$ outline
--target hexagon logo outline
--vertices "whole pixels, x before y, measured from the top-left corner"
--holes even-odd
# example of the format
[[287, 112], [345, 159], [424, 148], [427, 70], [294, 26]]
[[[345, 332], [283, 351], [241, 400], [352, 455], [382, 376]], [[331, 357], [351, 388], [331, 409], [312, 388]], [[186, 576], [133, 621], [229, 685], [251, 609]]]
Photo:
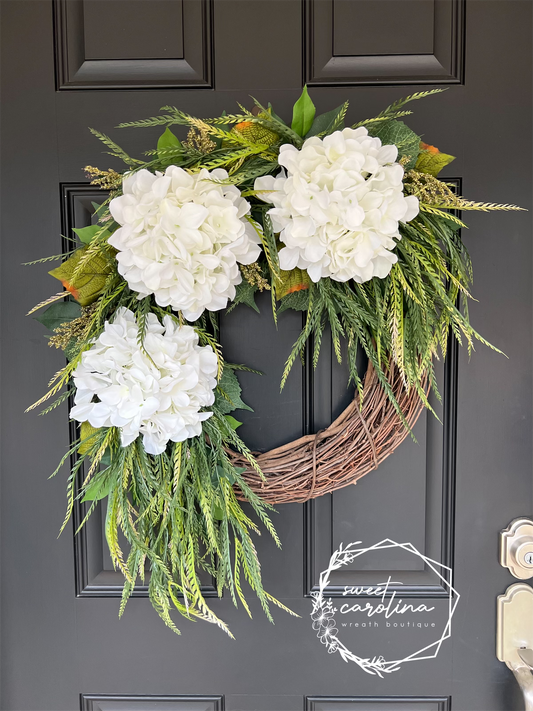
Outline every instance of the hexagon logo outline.
[[[453, 569], [424, 555], [412, 543], [400, 543], [387, 538], [369, 547], [357, 548], [362, 541], [352, 542], [345, 547], [341, 544], [337, 550], [333, 552], [327, 569], [320, 574], [318, 591], [312, 593], [313, 605], [311, 613], [313, 628], [317, 632], [317, 636], [326, 647], [330, 654], [338, 652], [344, 661], [356, 663], [364, 672], [382, 677], [386, 674], [399, 670], [401, 665], [413, 661], [436, 658], [444, 641], [451, 636], [451, 622], [461, 595], [453, 586]], [[331, 598], [324, 598], [324, 591], [329, 585], [332, 572], [352, 562], [358, 557], [373, 550], [382, 550], [388, 548], [401, 548], [422, 559], [448, 589], [448, 618], [441, 635], [436, 641], [401, 659], [387, 661], [382, 655], [370, 659], [362, 657], [352, 652], [339, 640], [334, 615], [335, 610]], [[448, 580], [439, 570], [448, 572]], [[428, 653], [432, 648], [434, 653]]]

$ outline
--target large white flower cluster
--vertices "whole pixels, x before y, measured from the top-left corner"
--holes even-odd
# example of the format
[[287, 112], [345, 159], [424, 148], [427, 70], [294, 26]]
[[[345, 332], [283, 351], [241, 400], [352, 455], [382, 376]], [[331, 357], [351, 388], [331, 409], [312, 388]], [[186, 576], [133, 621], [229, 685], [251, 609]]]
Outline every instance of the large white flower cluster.
[[121, 225], [108, 240], [118, 250], [118, 270], [133, 291], [138, 292], [140, 298], [154, 293], [157, 304], [181, 311], [188, 320], [196, 320], [205, 309], [215, 311], [224, 308], [235, 295], [235, 287], [242, 279], [237, 263], [250, 264], [260, 255], [260, 240], [254, 228], [244, 217], [250, 210], [250, 205], [235, 186], [220, 183], [228, 178], [227, 171], [220, 169], [211, 171], [203, 170], [193, 176], [177, 166], [169, 166], [165, 172], [154, 174], [144, 169], [125, 177], [123, 183], [123, 195], [112, 200], [109, 207], [112, 217]]
[[117, 310], [113, 323], [106, 322], [104, 330], [89, 350], [85, 351], [73, 375], [76, 388], [75, 404], [70, 413], [70, 417], [81, 422], [87, 421], [95, 428], [114, 426], [120, 428], [122, 446], [128, 446], [142, 433], [145, 450], [151, 454], [161, 454], [170, 440], [178, 442], [201, 434], [202, 421], [211, 416], [212, 412], [200, 412], [200, 408], [213, 404], [216, 384], [217, 358], [211, 346], [198, 346], [198, 337], [194, 329], [187, 325], [178, 326], [172, 316], [165, 316], [162, 326], [154, 314], [148, 314], [143, 353], [138, 341], [138, 327], [134, 314], [125, 308]]
[[288, 171], [276, 177], [266, 176], [255, 180], [255, 190], [265, 191], [259, 197], [275, 206], [269, 211], [275, 231], [280, 232], [280, 240], [286, 245], [279, 251], [280, 267], [286, 271], [297, 267], [305, 269], [315, 283], [325, 276], [343, 282], [352, 279], [362, 284], [375, 276], [385, 278], [398, 257], [391, 251], [399, 237], [399, 221], [407, 222], [419, 214], [417, 197], [403, 195], [403, 166], [396, 162], [398, 151], [394, 145], [382, 146], [380, 139], [369, 136], [366, 127], [337, 131], [324, 138], [314, 137], [307, 139], [300, 150], [291, 145], [281, 145], [278, 161]]

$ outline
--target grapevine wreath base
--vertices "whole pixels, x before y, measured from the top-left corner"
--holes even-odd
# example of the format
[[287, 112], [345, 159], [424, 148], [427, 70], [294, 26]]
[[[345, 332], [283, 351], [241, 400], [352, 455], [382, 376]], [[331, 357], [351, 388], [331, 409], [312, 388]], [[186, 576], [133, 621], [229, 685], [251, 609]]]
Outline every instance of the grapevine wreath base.
[[307, 435], [270, 451], [255, 455], [263, 476], [251, 469], [242, 455], [231, 453], [231, 458], [235, 465], [244, 468], [243, 476], [252, 490], [268, 503], [275, 504], [307, 501], [355, 483], [366, 474], [375, 469], [403, 442], [424, 408], [424, 404], [415, 388], [407, 391], [398, 369], [391, 361], [388, 379], [405, 420], [403, 421], [379, 380], [370, 362], [364, 380], [364, 394], [362, 408], [357, 394], [345, 410], [326, 428], [313, 435]]

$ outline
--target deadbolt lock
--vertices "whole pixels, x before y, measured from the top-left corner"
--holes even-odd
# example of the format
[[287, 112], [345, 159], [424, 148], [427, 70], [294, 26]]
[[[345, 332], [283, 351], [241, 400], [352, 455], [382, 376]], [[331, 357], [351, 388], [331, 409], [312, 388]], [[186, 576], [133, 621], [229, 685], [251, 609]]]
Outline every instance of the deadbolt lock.
[[510, 571], [512, 575], [518, 579], [523, 580], [533, 577], [533, 521], [525, 518], [518, 518], [511, 522], [507, 529], [501, 532], [500, 537], [500, 562], [503, 567], [507, 567]]

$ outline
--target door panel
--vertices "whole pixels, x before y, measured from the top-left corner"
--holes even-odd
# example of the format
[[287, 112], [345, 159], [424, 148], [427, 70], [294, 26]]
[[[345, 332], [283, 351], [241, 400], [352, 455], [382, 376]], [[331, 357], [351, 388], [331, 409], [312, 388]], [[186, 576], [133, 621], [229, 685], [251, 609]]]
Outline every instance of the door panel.
[[[413, 431], [414, 439], [409, 438], [374, 472], [351, 486], [307, 504], [308, 527], [306, 533], [308, 581], [309, 590], [317, 590], [319, 573], [326, 568], [331, 555], [341, 543], [362, 539], [363, 544], [376, 543], [384, 538], [383, 532], [387, 530], [387, 537], [399, 542], [409, 541], [423, 554], [448, 566], [452, 566], [455, 499], [455, 461], [456, 413], [458, 350], [455, 342], [451, 341], [446, 365], [437, 364], [436, 370], [443, 403], [432, 398], [431, 403], [441, 422], [428, 412], [422, 414]], [[329, 592], [333, 595], [340, 595], [345, 586], [361, 586], [389, 576], [400, 584], [390, 588], [402, 592], [402, 597], [447, 597], [448, 593], [433, 572], [418, 558], [406, 551], [391, 549], [366, 554], [344, 568], [333, 572]]]
[[108, 89], [122, 87], [142, 89], [156, 87], [211, 86], [211, 65], [212, 33], [211, 6], [209, 0], [88, 0], [53, 0], [56, 81], [58, 90], [83, 89]]
[[[21, 267], [23, 262], [61, 251], [61, 234], [90, 222], [91, 201], [103, 197], [86, 182], [81, 170], [86, 164], [107, 167], [112, 163], [86, 128], [92, 126], [113, 137], [135, 156], [155, 144], [160, 130], [113, 130], [118, 123], [153, 115], [169, 103], [198, 116], [215, 115], [255, 96], [288, 120], [305, 77], [318, 111], [326, 111], [350, 98], [350, 120], [374, 115], [396, 98], [416, 91], [412, 84], [451, 86], [447, 93], [416, 104], [408, 123], [428, 141], [458, 156], [444, 175], [462, 182], [464, 193], [474, 199], [531, 205], [531, 1], [524, 0], [250, 0], [1, 0], [3, 69], [2, 412], [2, 710], [13, 711], [153, 711], [302, 711], [518, 711], [522, 705], [511, 673], [494, 658], [495, 598], [512, 581], [497, 559], [498, 532], [513, 518], [533, 512], [531, 462], [531, 213], [467, 215], [470, 228], [463, 236], [476, 266], [471, 321], [486, 338], [506, 352], [509, 360], [480, 345], [472, 356], [454, 346], [437, 371], [444, 402], [434, 403], [442, 422], [423, 413], [413, 433], [381, 467], [354, 485], [312, 502], [279, 506], [274, 520], [284, 548], [281, 552], [264, 535], [258, 543], [266, 588], [302, 616], [296, 619], [276, 610], [274, 627], [264, 619], [257, 601], [251, 597], [252, 621], [227, 598], [210, 601], [238, 637], [236, 643], [206, 624], [177, 620], [183, 635], [178, 638], [157, 619], [143, 589], [128, 604], [123, 620], [117, 619], [121, 576], [110, 569], [98, 515], [75, 541], [72, 528], [55, 540], [64, 515], [66, 471], [48, 481], [71, 437], [66, 406], [43, 418], [22, 414], [62, 363], [61, 354], [47, 347], [42, 327], [23, 315], [53, 289], [46, 267]], [[339, 542], [359, 541], [369, 546], [386, 538], [415, 545], [419, 552], [452, 568], [461, 598], [448, 639], [436, 659], [407, 664], [381, 681], [327, 653], [311, 629], [309, 595]], [[337, 365], [326, 339], [317, 371], [297, 363], [281, 395], [278, 388], [283, 364], [302, 324], [302, 314], [285, 311], [274, 328], [268, 293], [259, 298], [260, 315], [242, 306], [221, 317], [221, 335], [226, 357], [262, 371], [263, 375], [241, 374], [244, 396], [255, 412], [239, 412], [244, 440], [261, 451], [326, 426], [350, 399], [345, 368]], [[331, 595], [339, 595], [340, 587], [375, 584], [389, 578], [403, 598], [433, 606], [440, 621], [447, 606], [447, 587], [420, 558], [401, 550], [367, 554], [332, 577]], [[389, 640], [389, 630], [352, 633], [362, 652]], [[390, 644], [409, 649], [421, 638], [405, 627]], [[99, 27], [96, 12], [108, 11], [109, 27]]]
[[219, 697], [160, 697], [106, 696], [83, 695], [81, 701], [81, 711], [223, 711], [223, 699]]
[[305, 31], [307, 52], [306, 83], [323, 86], [375, 84], [462, 83], [464, 67], [464, 29], [466, 0], [320, 0], [305, 0], [306, 18]]
[[351, 699], [341, 698], [308, 698], [306, 701], [306, 711], [337, 711], [338, 708], [344, 711], [447, 711], [450, 710], [449, 699], [440, 699], [392, 698], [388, 699], [382, 698]]

